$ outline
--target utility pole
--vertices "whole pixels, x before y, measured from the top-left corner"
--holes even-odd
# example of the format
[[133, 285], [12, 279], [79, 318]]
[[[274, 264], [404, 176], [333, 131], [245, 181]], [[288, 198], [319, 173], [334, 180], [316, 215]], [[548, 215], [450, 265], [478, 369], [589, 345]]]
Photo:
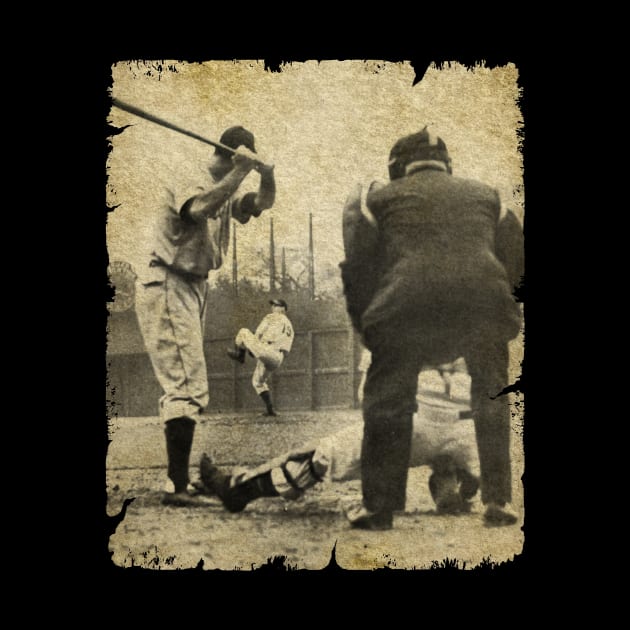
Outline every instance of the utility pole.
[[286, 266], [285, 247], [282, 248], [281, 271], [281, 289], [284, 294], [288, 289], [287, 285]]
[[312, 213], [309, 213], [309, 258], [308, 262], [309, 282], [309, 291], [310, 299], [314, 301], [315, 293], [314, 265], [313, 229], [312, 220]]
[[274, 241], [273, 220], [274, 219], [270, 218], [270, 266], [269, 271], [270, 275], [269, 280], [269, 291], [274, 293], [275, 289], [275, 246]]

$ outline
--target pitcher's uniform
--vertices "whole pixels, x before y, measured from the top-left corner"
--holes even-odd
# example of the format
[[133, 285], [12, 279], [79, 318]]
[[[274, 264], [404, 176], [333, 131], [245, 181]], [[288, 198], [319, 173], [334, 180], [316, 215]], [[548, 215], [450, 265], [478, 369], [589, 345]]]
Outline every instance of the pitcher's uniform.
[[292, 324], [288, 317], [283, 313], [276, 312], [267, 314], [262, 320], [254, 333], [248, 329], [244, 328], [239, 331], [235, 339], [235, 345], [240, 348], [245, 348], [258, 360], [252, 377], [252, 385], [258, 395], [269, 390], [268, 380], [272, 372], [280, 367], [285, 357], [291, 350], [294, 338], [294, 332]]

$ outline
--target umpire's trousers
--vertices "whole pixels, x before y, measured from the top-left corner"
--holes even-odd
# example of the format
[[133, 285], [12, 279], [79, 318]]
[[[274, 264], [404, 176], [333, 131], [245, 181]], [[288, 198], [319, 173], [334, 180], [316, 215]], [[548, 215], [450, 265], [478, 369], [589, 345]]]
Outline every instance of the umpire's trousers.
[[463, 332], [415, 330], [389, 325], [370, 328], [366, 337], [373, 358], [365, 382], [363, 407], [364, 431], [361, 455], [361, 470], [363, 501], [366, 508], [374, 512], [403, 510], [405, 506], [407, 478], [411, 444], [413, 413], [417, 410], [416, 397], [418, 374], [424, 365], [452, 361], [461, 355], [465, 358], [471, 378], [471, 399], [480, 464], [481, 498], [484, 503], [495, 502], [503, 505], [511, 500], [510, 421], [508, 401], [506, 395], [496, 396], [508, 385], [508, 344], [491, 330], [468, 328]]

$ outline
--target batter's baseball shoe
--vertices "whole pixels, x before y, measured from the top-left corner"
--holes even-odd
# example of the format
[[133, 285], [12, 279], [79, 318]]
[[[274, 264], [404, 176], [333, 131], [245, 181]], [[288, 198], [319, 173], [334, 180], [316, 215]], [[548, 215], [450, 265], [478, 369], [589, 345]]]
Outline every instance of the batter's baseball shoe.
[[489, 503], [484, 514], [484, 522], [486, 526], [491, 527], [512, 525], [517, 522], [518, 518], [515, 514], [504, 505], [501, 505], [497, 503]]
[[261, 415], [264, 417], [275, 417], [278, 415], [273, 409], [263, 412]]
[[349, 510], [346, 514], [352, 528], [358, 529], [379, 531], [382, 530], [388, 530], [393, 528], [393, 513], [389, 511], [377, 512], [373, 512], [362, 506]]
[[242, 364], [244, 363], [245, 359], [245, 349], [239, 348], [232, 349], [228, 349], [227, 354], [231, 359], [237, 361]]

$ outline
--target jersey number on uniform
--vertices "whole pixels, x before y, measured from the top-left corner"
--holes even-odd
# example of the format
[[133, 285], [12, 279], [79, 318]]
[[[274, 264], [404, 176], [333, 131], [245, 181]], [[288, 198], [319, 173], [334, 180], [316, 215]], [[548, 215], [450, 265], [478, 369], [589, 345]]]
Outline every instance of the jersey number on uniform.
[[294, 334], [293, 333], [291, 326], [284, 324], [283, 326], [283, 330], [282, 332], [286, 334], [289, 338], [290, 337]]

